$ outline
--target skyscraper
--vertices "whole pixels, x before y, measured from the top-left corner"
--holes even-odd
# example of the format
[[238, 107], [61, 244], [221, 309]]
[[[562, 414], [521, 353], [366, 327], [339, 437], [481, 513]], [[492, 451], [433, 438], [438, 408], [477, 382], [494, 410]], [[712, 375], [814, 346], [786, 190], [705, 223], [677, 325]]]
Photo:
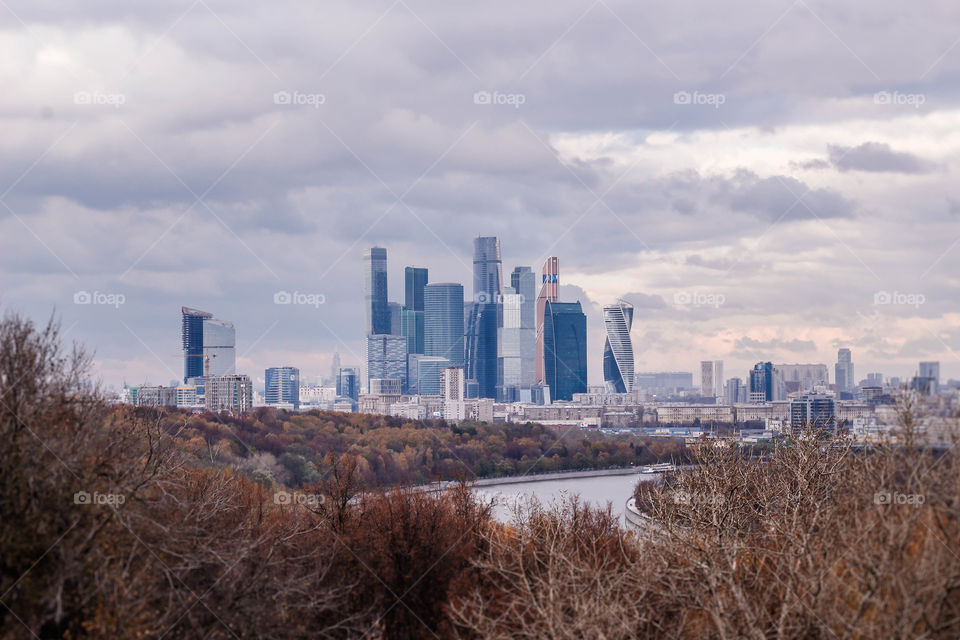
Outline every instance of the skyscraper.
[[940, 361], [923, 361], [919, 363], [919, 369], [918, 373], [920, 378], [929, 378], [934, 379], [938, 384], [940, 379]]
[[365, 334], [391, 334], [390, 324], [391, 320], [388, 303], [387, 282], [387, 252], [385, 248], [374, 247], [367, 250], [364, 255], [364, 266], [362, 284], [364, 298]]
[[295, 409], [299, 407], [300, 372], [298, 368], [289, 366], [283, 367], [273, 367], [265, 370], [265, 394], [264, 399], [267, 404], [276, 404], [287, 403], [292, 404]]
[[405, 267], [405, 298], [402, 314], [402, 333], [407, 339], [407, 348], [408, 354], [424, 354], [424, 289], [428, 282], [428, 272], [427, 268]]
[[502, 300], [498, 341], [499, 360], [498, 369], [498, 400], [503, 401], [531, 401], [529, 390], [535, 382], [536, 319], [535, 276], [531, 268], [526, 266], [515, 267], [511, 275], [510, 285], [505, 292]]
[[548, 257], [542, 268], [541, 285], [537, 300], [536, 315], [536, 335], [535, 372], [536, 384], [541, 385], [547, 384], [545, 366], [545, 351], [544, 338], [546, 307], [547, 302], [556, 302], [558, 298], [559, 278], [559, 266], [557, 257]]
[[714, 386], [714, 365], [713, 361], [701, 361], [701, 397], [715, 397]]
[[723, 375], [723, 360], [714, 360], [714, 396], [718, 404], [722, 402], [724, 398], [724, 393], [723, 384], [724, 380]]
[[457, 283], [428, 283], [424, 289], [424, 351], [425, 355], [447, 358], [454, 366], [462, 366], [464, 362], [464, 319], [463, 286]]
[[341, 365], [341, 359], [339, 353], [335, 351], [332, 359], [330, 379], [335, 387], [336, 383]]
[[605, 386], [607, 393], [628, 393], [632, 391], [634, 380], [634, 355], [632, 343], [630, 336], [634, 309], [633, 305], [623, 300], [619, 300], [616, 304], [603, 306], [603, 318], [606, 335], [603, 354], [603, 372]]
[[403, 336], [383, 334], [381, 335], [368, 335], [364, 346], [364, 357], [367, 368], [367, 388], [369, 389], [370, 380], [375, 378], [382, 379], [396, 379], [401, 381], [401, 385], [405, 383], [407, 367], [406, 340]]
[[353, 367], [345, 367], [338, 370], [336, 381], [336, 397], [348, 397], [356, 401], [359, 395], [359, 377], [357, 369]]
[[565, 303], [546, 301], [544, 305], [544, 325], [543, 336], [545, 384], [549, 386], [551, 400], [572, 400], [573, 393], [585, 393], [587, 389], [587, 348], [586, 317], [579, 302], [573, 303]]
[[750, 372], [749, 385], [749, 398], [750, 402], [769, 402], [774, 400], [774, 377], [775, 377], [773, 364], [770, 361], [765, 363], [757, 363]]
[[388, 302], [388, 307], [390, 318], [390, 334], [401, 336], [403, 335], [402, 326], [402, 317], [403, 305], [396, 302]]
[[184, 355], [184, 382], [191, 378], [209, 375], [231, 375], [235, 373], [235, 352], [236, 332], [232, 323], [216, 319], [210, 313], [182, 306], [182, 343]]
[[498, 350], [497, 346], [499, 309], [502, 295], [502, 264], [499, 239], [495, 237], [476, 237], [474, 241], [474, 257], [473, 261], [474, 279], [474, 295], [469, 316], [466, 347], [466, 380], [477, 380], [479, 391], [479, 397], [490, 398], [496, 397], [498, 366]]
[[852, 390], [856, 385], [854, 374], [854, 365], [852, 361], [852, 356], [850, 348], [842, 348], [838, 350], [838, 360], [835, 366], [835, 374], [836, 390], [839, 392], [844, 392]]

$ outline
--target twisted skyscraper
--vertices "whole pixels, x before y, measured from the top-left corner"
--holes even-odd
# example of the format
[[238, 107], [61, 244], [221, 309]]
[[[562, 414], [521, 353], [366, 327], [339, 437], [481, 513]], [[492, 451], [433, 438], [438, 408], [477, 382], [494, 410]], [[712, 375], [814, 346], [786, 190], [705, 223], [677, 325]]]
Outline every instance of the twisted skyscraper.
[[627, 393], [632, 391], [634, 379], [634, 355], [630, 334], [634, 307], [626, 301], [618, 300], [616, 304], [603, 306], [603, 317], [606, 334], [603, 356], [603, 370], [605, 386], [608, 393]]

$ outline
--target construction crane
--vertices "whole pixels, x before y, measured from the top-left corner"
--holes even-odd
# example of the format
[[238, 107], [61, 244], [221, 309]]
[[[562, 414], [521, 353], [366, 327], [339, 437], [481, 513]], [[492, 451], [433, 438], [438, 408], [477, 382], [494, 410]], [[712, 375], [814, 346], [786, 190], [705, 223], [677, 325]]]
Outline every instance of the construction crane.
[[176, 354], [179, 356], [181, 355], [185, 358], [196, 357], [200, 357], [204, 358], [204, 376], [209, 378], [210, 374], [210, 358], [215, 358], [217, 354], [210, 354]]

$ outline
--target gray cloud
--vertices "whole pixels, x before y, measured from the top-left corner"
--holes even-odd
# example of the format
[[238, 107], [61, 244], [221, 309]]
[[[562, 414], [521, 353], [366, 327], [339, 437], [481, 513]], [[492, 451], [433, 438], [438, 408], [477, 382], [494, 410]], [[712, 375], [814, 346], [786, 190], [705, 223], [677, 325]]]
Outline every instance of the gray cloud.
[[866, 142], [856, 147], [845, 147], [837, 145], [828, 145], [829, 159], [833, 166], [842, 172], [849, 171], [884, 172], [914, 174], [927, 173], [934, 169], [933, 164], [913, 154], [893, 150], [887, 143], [871, 142]]

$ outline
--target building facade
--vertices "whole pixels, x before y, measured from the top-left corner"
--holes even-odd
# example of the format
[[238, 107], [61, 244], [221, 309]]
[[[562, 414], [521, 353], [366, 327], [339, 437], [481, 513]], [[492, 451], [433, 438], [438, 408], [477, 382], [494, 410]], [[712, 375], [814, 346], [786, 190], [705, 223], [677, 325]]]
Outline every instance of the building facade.
[[498, 344], [499, 355], [497, 396], [499, 401], [531, 401], [530, 390], [535, 381], [536, 322], [535, 275], [530, 267], [522, 266], [515, 268], [511, 275], [510, 286], [504, 294], [502, 300]]
[[365, 334], [391, 334], [391, 318], [388, 302], [387, 279], [387, 249], [380, 247], [373, 247], [365, 251], [362, 282], [362, 290], [364, 297], [364, 322]]
[[634, 381], [634, 353], [630, 333], [632, 325], [634, 306], [625, 301], [619, 299], [616, 304], [603, 306], [603, 318], [606, 335], [603, 354], [603, 372], [605, 388], [608, 393], [627, 393], [632, 392]]
[[245, 375], [229, 375], [225, 376], [213, 376], [205, 377], [205, 405], [206, 409], [214, 412], [227, 411], [234, 413], [242, 413], [250, 410], [253, 405], [253, 391], [251, 379]]
[[546, 319], [546, 307], [548, 302], [554, 302], [558, 301], [559, 279], [559, 262], [557, 257], [548, 257], [542, 268], [540, 290], [537, 297], [536, 318], [535, 383], [541, 386], [547, 386], [544, 335]]
[[427, 355], [446, 358], [455, 366], [464, 366], [464, 311], [463, 286], [457, 283], [430, 283], [424, 287], [424, 353]]
[[571, 400], [574, 393], [585, 393], [587, 389], [587, 344], [586, 317], [579, 302], [573, 303], [565, 303], [545, 301], [543, 340], [545, 381], [550, 390], [551, 400]]
[[367, 378], [369, 390], [369, 381], [374, 378], [394, 378], [406, 381], [406, 337], [395, 335], [386, 334], [384, 335], [368, 335], [364, 344], [364, 355], [366, 363]]
[[477, 381], [479, 397], [495, 398], [498, 379], [498, 333], [500, 304], [503, 293], [502, 264], [499, 238], [495, 237], [476, 237], [474, 241], [473, 272], [473, 298], [468, 316], [468, 323], [465, 348], [466, 352], [466, 379]]
[[290, 366], [274, 367], [265, 370], [265, 390], [264, 399], [267, 404], [292, 404], [296, 410], [300, 404], [300, 372], [298, 368]]
[[848, 392], [853, 390], [856, 386], [856, 381], [854, 375], [854, 364], [852, 360], [852, 354], [850, 348], [842, 348], [838, 350], [838, 360], [835, 366], [835, 382], [837, 392]]

